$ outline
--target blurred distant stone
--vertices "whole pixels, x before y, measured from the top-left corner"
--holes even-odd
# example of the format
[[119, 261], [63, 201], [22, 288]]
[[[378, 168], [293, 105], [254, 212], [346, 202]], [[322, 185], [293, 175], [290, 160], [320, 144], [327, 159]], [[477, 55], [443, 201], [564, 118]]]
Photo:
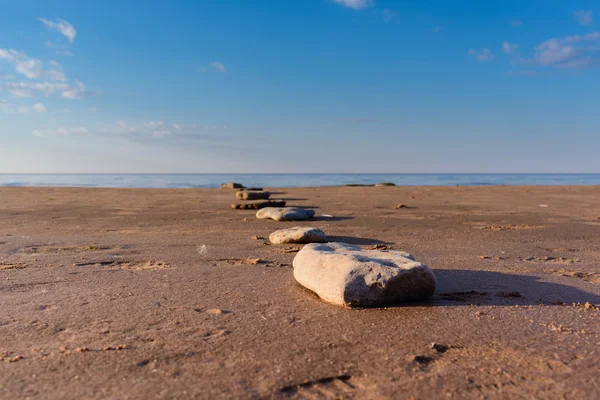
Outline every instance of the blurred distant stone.
[[255, 201], [247, 203], [237, 204], [232, 204], [232, 209], [250, 209], [259, 210], [268, 207], [285, 207], [286, 203], [285, 201], [264, 200], [260, 201]]
[[236, 194], [237, 199], [242, 200], [260, 200], [269, 199], [270, 195], [270, 193], [269, 192], [259, 191], [238, 191]]
[[233, 182], [227, 182], [229, 183], [224, 183], [220, 185], [221, 189], [241, 189], [245, 187], [242, 184]]
[[381, 182], [383, 183], [378, 183], [374, 186], [378, 187], [395, 186], [397, 186], [394, 183], [390, 182]]

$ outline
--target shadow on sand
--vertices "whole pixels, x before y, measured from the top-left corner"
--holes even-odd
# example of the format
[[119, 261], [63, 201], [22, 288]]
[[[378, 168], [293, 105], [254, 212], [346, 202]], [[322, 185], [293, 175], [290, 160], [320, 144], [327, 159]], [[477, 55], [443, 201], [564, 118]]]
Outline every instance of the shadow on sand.
[[[587, 302], [594, 304], [600, 304], [600, 295], [581, 290], [576, 287], [568, 285], [543, 281], [540, 276], [519, 275], [487, 271], [467, 270], [434, 270], [437, 280], [437, 291], [428, 301], [408, 302], [371, 308], [395, 308], [419, 306], [424, 307], [488, 306], [508, 307], [534, 305], [557, 305], [578, 303], [583, 304]], [[297, 284], [297, 289], [313, 296], [317, 300], [318, 296], [313, 292]], [[367, 307], [352, 307], [358, 309]]]
[[[392, 243], [380, 241], [375, 239], [365, 238], [346, 236], [327, 236], [327, 242], [341, 242], [350, 244], [355, 245], [367, 245], [388, 244], [392, 244]], [[333, 218], [329, 218], [330, 221]]]
[[322, 216], [316, 216], [312, 218], [311, 221], [336, 221], [349, 220], [354, 219], [354, 217], [344, 216], [334, 216], [330, 217]]
[[[544, 281], [541, 276], [520, 275], [488, 271], [468, 270], [434, 270], [437, 280], [437, 287], [436, 294], [427, 301], [417, 303], [426, 306], [456, 306], [483, 305], [487, 306], [544, 305], [583, 303], [600, 304], [600, 296], [580, 289], [574, 286]], [[575, 286], [577, 278], [563, 278], [572, 280]]]

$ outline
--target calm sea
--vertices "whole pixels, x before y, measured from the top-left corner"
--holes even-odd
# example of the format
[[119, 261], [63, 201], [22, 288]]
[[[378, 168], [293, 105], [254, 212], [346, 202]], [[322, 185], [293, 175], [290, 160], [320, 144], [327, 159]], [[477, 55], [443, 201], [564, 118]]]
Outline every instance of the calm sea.
[[392, 182], [397, 185], [414, 186], [453, 186], [457, 185], [472, 186], [503, 185], [600, 185], [600, 174], [55, 174], [0, 174], [0, 186], [55, 186], [88, 187], [139, 188], [217, 188], [220, 183], [232, 181], [239, 182], [247, 186], [286, 187], [335, 186], [347, 184], [372, 184], [382, 182]]

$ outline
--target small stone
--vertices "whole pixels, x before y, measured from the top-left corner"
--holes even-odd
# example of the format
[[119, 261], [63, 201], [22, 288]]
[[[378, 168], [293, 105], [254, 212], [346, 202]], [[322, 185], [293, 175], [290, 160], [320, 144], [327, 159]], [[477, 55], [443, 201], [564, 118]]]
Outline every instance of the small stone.
[[306, 227], [294, 227], [292, 228], [275, 231], [269, 237], [270, 242], [274, 244], [299, 243], [323, 243], [327, 241], [325, 233], [321, 229]]
[[238, 191], [236, 194], [236, 198], [239, 200], [264, 200], [269, 199], [270, 195], [270, 193], [269, 192], [257, 191]]
[[252, 236], [251, 239], [256, 240], [265, 240], [265, 238], [264, 237], [256, 236]]
[[266, 207], [258, 211], [256, 215], [257, 219], [272, 219], [276, 221], [291, 221], [306, 220], [312, 218], [315, 214], [314, 210], [300, 208], [290, 207], [279, 208], [273, 207]]
[[220, 315], [224, 313], [223, 310], [219, 309], [208, 309], [205, 311], [207, 314], [214, 315]]
[[395, 207], [397, 209], [404, 209], [409, 207], [405, 204], [400, 204]]
[[444, 353], [448, 350], [448, 346], [436, 343], [431, 343], [431, 348], [435, 350], [439, 353]]
[[344, 243], [328, 243], [326, 244], [308, 244], [296, 255], [293, 262], [294, 276], [297, 282], [316, 293], [324, 301], [340, 306], [378, 306], [406, 301], [421, 300], [429, 298], [435, 291], [436, 279], [432, 271], [425, 265], [415, 261], [409, 253], [398, 251], [365, 250], [357, 246]]
[[250, 203], [236, 204], [232, 204], [232, 209], [251, 209], [258, 210], [269, 207], [284, 207], [287, 202], [283, 201], [263, 200], [261, 201], [255, 201]]
[[483, 255], [478, 257], [481, 259], [489, 259], [492, 257]]
[[383, 183], [378, 183], [374, 186], [379, 187], [386, 187], [397, 186], [394, 183], [390, 182], [381, 182]]
[[229, 183], [224, 183], [220, 185], [221, 189], [241, 189], [245, 187], [242, 184], [233, 182], [227, 182]]

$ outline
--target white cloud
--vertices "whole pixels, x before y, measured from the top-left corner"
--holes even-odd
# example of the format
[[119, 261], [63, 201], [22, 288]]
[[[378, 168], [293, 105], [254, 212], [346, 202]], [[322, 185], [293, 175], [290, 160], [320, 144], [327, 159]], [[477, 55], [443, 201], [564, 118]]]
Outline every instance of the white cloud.
[[385, 9], [382, 11], [382, 15], [385, 22], [387, 23], [391, 22], [394, 18], [398, 17], [398, 13], [390, 9]]
[[33, 130], [32, 132], [34, 136], [41, 137], [54, 137], [61, 136], [65, 137], [66, 136], [86, 134], [90, 131], [84, 127], [76, 127], [74, 128], [60, 128], [53, 130]]
[[9, 93], [16, 97], [33, 97], [34, 94], [40, 94], [47, 97], [57, 93], [60, 93], [63, 98], [72, 99], [80, 99], [92, 93], [85, 89], [85, 86], [82, 82], [76, 81], [75, 86], [65, 83], [41, 82], [0, 82], [0, 92], [4, 91]]
[[45, 106], [41, 103], [37, 103], [32, 106], [23, 105], [21, 106], [17, 106], [4, 100], [0, 101], [0, 112], [11, 114], [26, 114], [30, 112], [44, 113], [48, 111]]
[[56, 21], [52, 21], [42, 18], [37, 18], [48, 28], [57, 30], [71, 42], [73, 42], [77, 34], [76, 30], [73, 25], [66, 21], [59, 18], [56, 19]]
[[503, 50], [506, 54], [510, 54], [514, 52], [519, 46], [516, 44], [512, 44], [506, 41], [503, 44], [502, 48]]
[[[535, 53], [533, 58], [533, 62], [545, 66], [556, 66], [562, 68], [582, 68], [591, 66], [596, 64], [596, 59], [588, 53], [596, 53], [597, 47], [577, 46], [578, 43], [589, 41], [597, 41], [600, 37], [600, 32], [594, 32], [586, 35], [575, 35], [557, 39], [550, 39], [542, 43], [535, 47]], [[529, 61], [524, 60], [523, 64]]]
[[90, 92], [86, 91], [84, 83], [76, 80], [75, 82], [75, 86], [71, 86], [70, 85], [68, 89], [62, 91], [61, 95], [63, 98], [72, 99], [80, 99], [90, 94]]
[[485, 48], [479, 53], [474, 49], [470, 49], [467, 54], [471, 56], [475, 56], [475, 58], [478, 62], [482, 62], [491, 61], [495, 59], [495, 55], [487, 48]]
[[587, 11], [578, 11], [574, 12], [574, 15], [578, 23], [582, 25], [591, 25], [593, 22], [593, 14], [591, 10]]
[[373, 1], [371, 0], [333, 0], [334, 2], [350, 8], [358, 10], [358, 9], [362, 9], [373, 6]]
[[43, 103], [37, 103], [32, 106], [32, 110], [39, 113], [43, 113], [47, 112], [47, 110]]
[[15, 66], [15, 70], [29, 79], [36, 79], [43, 78], [55, 81], [66, 81], [66, 77], [59, 64], [53, 60], [48, 63], [52, 66], [49, 70], [44, 70], [41, 61], [37, 59], [28, 57], [24, 52], [20, 52], [12, 49], [0, 49], [0, 60], [5, 60]]
[[222, 72], [227, 72], [226, 68], [221, 62], [215, 61], [210, 64], [211, 67], [217, 71]]

